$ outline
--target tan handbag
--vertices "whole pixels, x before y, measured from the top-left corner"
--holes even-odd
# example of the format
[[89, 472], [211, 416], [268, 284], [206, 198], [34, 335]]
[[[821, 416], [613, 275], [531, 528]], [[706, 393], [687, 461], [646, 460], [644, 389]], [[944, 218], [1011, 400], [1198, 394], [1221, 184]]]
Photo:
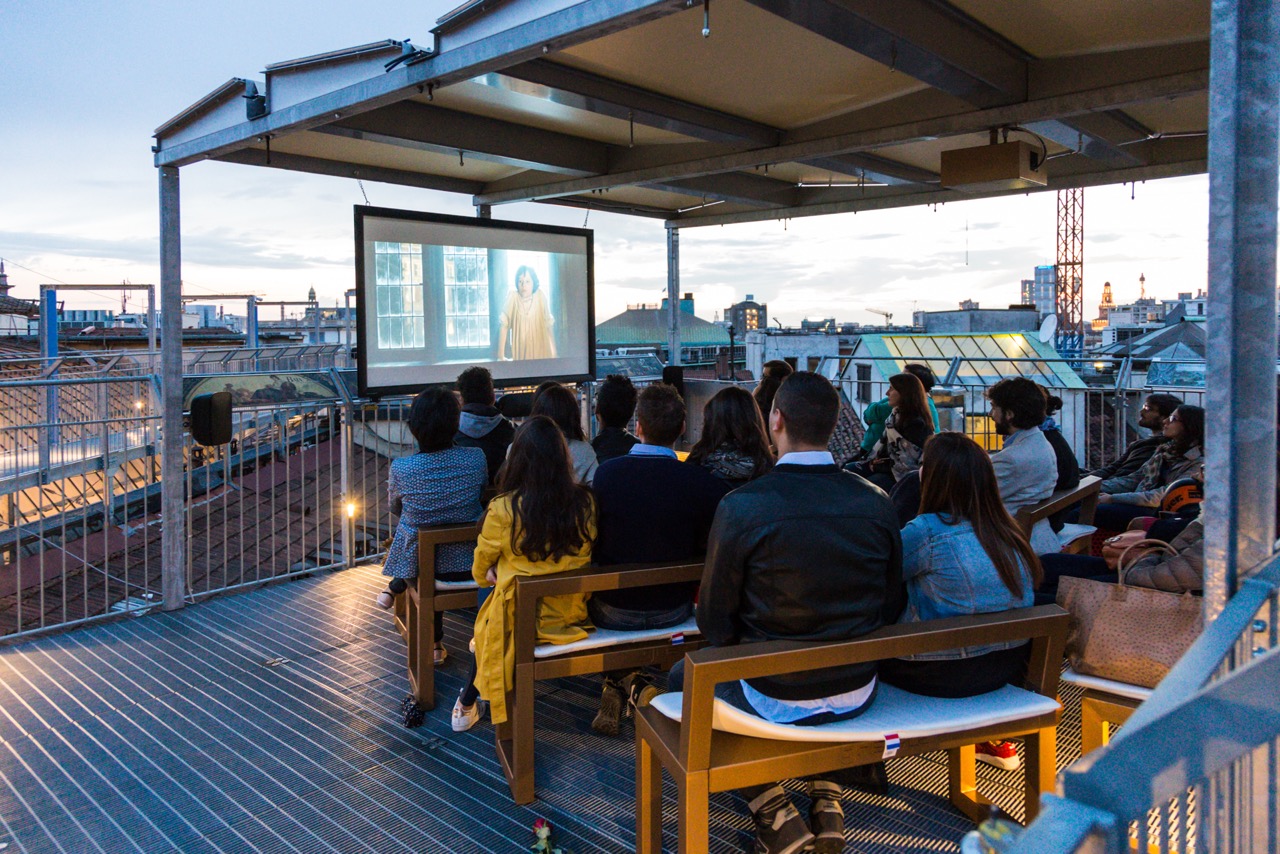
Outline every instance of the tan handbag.
[[[1147, 525], [1142, 525], [1143, 519], [1135, 519], [1130, 524], [1129, 528], [1123, 532], [1104, 540], [1101, 549], [1101, 556], [1106, 562], [1109, 569], [1114, 570], [1119, 569], [1121, 556], [1128, 552], [1130, 548], [1140, 543], [1165, 545], [1164, 541], [1147, 539]], [[1143, 556], [1151, 551], [1152, 547], [1144, 546]]]
[[1178, 594], [1124, 585], [1125, 572], [1131, 564], [1155, 551], [1177, 553], [1169, 544], [1159, 540], [1142, 540], [1130, 545], [1119, 558], [1118, 583], [1113, 584], [1066, 576], [1059, 580], [1057, 603], [1072, 615], [1065, 652], [1075, 672], [1150, 688], [1154, 688], [1203, 630], [1202, 602], [1189, 593]]

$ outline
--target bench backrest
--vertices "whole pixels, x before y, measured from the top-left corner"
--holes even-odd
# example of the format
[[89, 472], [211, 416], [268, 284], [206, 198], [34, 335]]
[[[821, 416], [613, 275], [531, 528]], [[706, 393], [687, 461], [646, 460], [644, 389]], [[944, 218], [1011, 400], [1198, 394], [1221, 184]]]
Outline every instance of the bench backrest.
[[703, 770], [710, 767], [714, 691], [717, 684], [742, 679], [761, 678], [964, 647], [1029, 639], [1031, 648], [1025, 687], [1047, 697], [1055, 697], [1070, 615], [1055, 604], [996, 613], [887, 626], [855, 640], [826, 643], [777, 641], [707, 648], [687, 653], [683, 687], [683, 706], [679, 753], [686, 769]]
[[419, 577], [433, 579], [435, 574], [437, 546], [454, 543], [476, 543], [480, 532], [480, 521], [466, 523], [423, 527], [418, 529], [418, 565]]
[[1076, 504], [1081, 503], [1079, 521], [1083, 524], [1092, 524], [1102, 480], [1095, 476], [1088, 476], [1081, 479], [1076, 488], [1056, 491], [1048, 498], [1036, 504], [1023, 507], [1016, 514], [1016, 520], [1028, 537], [1036, 523]]
[[700, 559], [694, 561], [653, 564], [629, 564], [587, 568], [545, 576], [517, 578], [514, 596], [515, 606], [515, 660], [517, 664], [534, 661], [535, 655], [538, 599], [549, 596], [619, 590], [700, 581], [705, 563]]

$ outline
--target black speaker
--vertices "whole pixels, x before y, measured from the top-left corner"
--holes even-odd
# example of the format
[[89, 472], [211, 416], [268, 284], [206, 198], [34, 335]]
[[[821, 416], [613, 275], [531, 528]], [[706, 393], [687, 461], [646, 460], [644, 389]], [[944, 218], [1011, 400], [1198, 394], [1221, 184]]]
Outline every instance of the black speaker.
[[215, 446], [229, 443], [232, 438], [232, 395], [228, 392], [223, 391], [199, 395], [192, 399], [190, 414], [190, 434], [197, 443], [203, 446]]
[[504, 417], [518, 419], [526, 418], [530, 415], [533, 397], [533, 392], [515, 392], [504, 394], [496, 401], [495, 406]]
[[667, 366], [663, 368], [662, 377], [662, 382], [673, 386], [681, 397], [684, 398], [683, 370], [683, 366]]

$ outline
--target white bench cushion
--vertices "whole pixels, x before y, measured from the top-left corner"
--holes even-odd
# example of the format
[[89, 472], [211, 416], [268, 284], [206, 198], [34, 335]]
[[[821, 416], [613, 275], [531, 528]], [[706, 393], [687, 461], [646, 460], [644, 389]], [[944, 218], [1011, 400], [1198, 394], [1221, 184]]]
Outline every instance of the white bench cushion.
[[566, 644], [559, 645], [547, 643], [536, 645], [534, 653], [536, 658], [543, 658], [594, 649], [652, 640], [669, 639], [678, 632], [688, 637], [699, 633], [695, 618], [691, 617], [686, 621], [676, 626], [666, 628], [637, 631], [621, 631], [597, 628], [591, 631], [585, 639]]
[[1097, 526], [1074, 523], [1065, 523], [1061, 531], [1058, 532], [1059, 541], [1063, 549], [1067, 548], [1075, 541], [1084, 537], [1091, 537], [1097, 530]]
[[1081, 687], [1140, 701], [1144, 701], [1150, 697], [1153, 691], [1144, 687], [1098, 677], [1078, 673], [1069, 667], [1060, 676], [1061, 681], [1077, 685]]
[[479, 585], [473, 580], [445, 581], [436, 579], [434, 585], [434, 589], [442, 591], [454, 591], [472, 589], [479, 589]]
[[[850, 720], [816, 726], [801, 726], [773, 723], [716, 699], [713, 711], [713, 728], [740, 735], [788, 741], [823, 742], [882, 741], [887, 733], [903, 738], [923, 737], [1007, 722], [1057, 711], [1060, 707], [1056, 700], [1010, 685], [972, 698], [944, 699], [919, 696], [882, 683], [869, 710]], [[679, 721], [682, 707], [682, 693], [667, 693], [654, 699], [651, 705], [666, 717]]]

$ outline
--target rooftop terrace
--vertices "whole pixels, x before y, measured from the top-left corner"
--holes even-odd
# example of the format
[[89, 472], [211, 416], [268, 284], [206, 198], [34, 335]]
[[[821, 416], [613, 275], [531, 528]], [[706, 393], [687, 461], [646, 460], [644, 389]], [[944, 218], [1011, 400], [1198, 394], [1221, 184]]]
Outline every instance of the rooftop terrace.
[[[402, 851], [515, 852], [529, 849], [534, 819], [544, 817], [557, 828], [558, 842], [577, 854], [634, 850], [634, 751], [629, 724], [620, 739], [602, 739], [589, 729], [599, 682], [585, 677], [538, 684], [538, 801], [526, 808], [512, 805], [486, 723], [460, 736], [449, 729], [446, 700], [416, 729], [403, 728], [399, 708], [406, 691], [403, 643], [389, 616], [369, 605], [382, 583], [377, 566], [362, 566], [224, 596], [183, 611], [130, 618], [32, 640], [0, 649], [0, 841], [24, 852]], [[957, 851], [959, 838], [973, 825], [945, 801], [946, 769], [942, 754], [889, 761], [889, 795], [846, 794], [848, 851], [859, 852]], [[731, 796], [713, 797], [711, 852], [739, 851], [750, 842], [743, 805]], [[438, 673], [438, 689], [445, 698], [459, 688], [467, 663], [468, 611], [445, 615], [449, 661]], [[1018, 816], [1021, 774], [979, 765], [980, 789]], [[1075, 687], [1062, 685], [1066, 713], [1057, 733], [1060, 766], [1079, 756], [1079, 705]], [[674, 787], [668, 783], [664, 804], [669, 845], [675, 821]]]

